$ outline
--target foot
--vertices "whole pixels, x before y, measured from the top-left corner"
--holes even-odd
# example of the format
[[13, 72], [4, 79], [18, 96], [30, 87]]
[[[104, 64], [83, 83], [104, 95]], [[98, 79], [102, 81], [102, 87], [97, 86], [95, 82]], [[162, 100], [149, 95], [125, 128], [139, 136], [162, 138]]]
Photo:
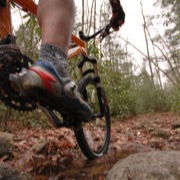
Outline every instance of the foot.
[[87, 121], [91, 119], [92, 115], [92, 111], [86, 102], [82, 99], [80, 94], [77, 90], [76, 84], [68, 77], [61, 77], [57, 72], [53, 65], [47, 61], [40, 61], [40, 60], [28, 69], [24, 69], [19, 73], [14, 74], [10, 74], [9, 78], [12, 83], [18, 88], [20, 95], [24, 96], [29, 95], [37, 101], [41, 102], [45, 105], [47, 105], [56, 110], [64, 109], [72, 118], [76, 118], [83, 121]]

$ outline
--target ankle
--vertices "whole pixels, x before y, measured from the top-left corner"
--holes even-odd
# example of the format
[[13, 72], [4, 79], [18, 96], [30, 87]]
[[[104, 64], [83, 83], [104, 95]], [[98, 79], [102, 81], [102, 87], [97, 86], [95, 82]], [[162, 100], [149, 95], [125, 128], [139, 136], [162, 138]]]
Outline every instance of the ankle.
[[60, 76], [64, 77], [68, 77], [69, 76], [68, 74], [68, 70], [67, 55], [59, 48], [55, 46], [48, 44], [45, 44], [41, 45], [40, 51], [40, 55], [39, 59], [42, 60], [48, 61], [54, 65], [57, 71], [60, 75]]

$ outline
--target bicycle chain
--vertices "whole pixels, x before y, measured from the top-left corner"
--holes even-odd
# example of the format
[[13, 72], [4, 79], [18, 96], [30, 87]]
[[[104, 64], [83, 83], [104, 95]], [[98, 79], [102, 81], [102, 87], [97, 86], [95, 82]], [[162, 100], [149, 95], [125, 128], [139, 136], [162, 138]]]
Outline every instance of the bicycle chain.
[[14, 45], [11, 44], [7, 45], [0, 45], [0, 100], [2, 100], [5, 104], [5, 105], [10, 107], [16, 110], [23, 111], [31, 111], [36, 108], [36, 104], [29, 98], [20, 96], [19, 93], [14, 90], [9, 79], [9, 74], [12, 73], [16, 73], [20, 72], [23, 68], [29, 68], [29, 65], [33, 63], [33, 61], [28, 57], [20, 52], [20, 50]]

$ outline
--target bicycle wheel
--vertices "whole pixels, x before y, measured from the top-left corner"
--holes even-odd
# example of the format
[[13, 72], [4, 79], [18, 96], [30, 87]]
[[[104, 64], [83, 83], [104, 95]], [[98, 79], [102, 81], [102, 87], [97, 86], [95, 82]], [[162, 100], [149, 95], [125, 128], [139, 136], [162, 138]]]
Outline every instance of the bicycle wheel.
[[88, 159], [94, 159], [101, 156], [107, 152], [110, 140], [110, 116], [109, 109], [108, 107], [106, 98], [103, 90], [99, 86], [99, 90], [96, 86], [96, 83], [95, 78], [91, 75], [93, 74], [88, 74], [82, 78], [78, 84], [79, 91], [82, 95], [83, 97], [94, 111], [94, 118], [88, 122], [79, 122], [74, 125], [74, 129], [75, 135], [76, 138], [80, 148], [84, 154]]

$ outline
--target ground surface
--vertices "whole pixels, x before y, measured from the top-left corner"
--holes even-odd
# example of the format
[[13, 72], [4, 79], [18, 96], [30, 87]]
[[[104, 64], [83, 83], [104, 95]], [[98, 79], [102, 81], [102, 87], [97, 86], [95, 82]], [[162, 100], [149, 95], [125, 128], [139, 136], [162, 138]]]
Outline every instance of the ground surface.
[[180, 128], [174, 128], [180, 122], [180, 117], [171, 113], [157, 113], [155, 114], [148, 114], [135, 117], [122, 121], [118, 120], [118, 118], [114, 118], [112, 122], [112, 126], [111, 141], [108, 154], [96, 160], [92, 161], [86, 160], [76, 143], [74, 136], [73, 131], [64, 128], [60, 129], [25, 128], [20, 127], [15, 124], [8, 127], [9, 131], [14, 134], [15, 134], [13, 142], [13, 156], [9, 159], [6, 155], [0, 159], [0, 163], [4, 163], [17, 168], [21, 171], [30, 173], [35, 179], [40, 180], [72, 179], [85, 180], [89, 179], [98, 180], [104, 180], [107, 173], [119, 159], [126, 157], [130, 154], [155, 150], [180, 150]]

